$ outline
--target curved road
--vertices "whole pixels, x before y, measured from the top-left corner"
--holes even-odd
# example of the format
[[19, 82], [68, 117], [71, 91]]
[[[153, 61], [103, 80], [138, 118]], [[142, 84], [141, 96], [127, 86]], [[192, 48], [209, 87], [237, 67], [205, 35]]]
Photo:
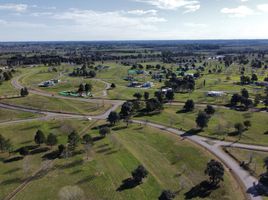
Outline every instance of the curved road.
[[[239, 181], [242, 185], [245, 190], [251, 192], [247, 194], [250, 200], [261, 200], [262, 197], [255, 194], [258, 194], [255, 185], [258, 181], [255, 177], [251, 176], [248, 172], [241, 168], [237, 162], [223, 151], [221, 147], [229, 146], [251, 150], [263, 151], [268, 152], [268, 147], [263, 146], [251, 145], [229, 142], [224, 141], [214, 140], [196, 135], [185, 135], [185, 133], [176, 129], [150, 122], [146, 121], [134, 120], [132, 122], [146, 125], [163, 130], [170, 132], [190, 141], [204, 148], [211, 153], [221, 160], [230, 171]], [[27, 112], [38, 113], [46, 116], [35, 119], [18, 120], [14, 122], [18, 122], [36, 120], [46, 120], [52, 118], [83, 118], [102, 119], [106, 119], [110, 112], [118, 108], [124, 101], [112, 100], [88, 99], [77, 99], [69, 97], [65, 97], [57, 95], [53, 95], [54, 98], [60, 98], [97, 103], [103, 102], [108, 104], [112, 104], [113, 106], [103, 114], [94, 116], [88, 116], [77, 114], [61, 113], [53, 112], [49, 112], [36, 109], [31, 109], [20, 106], [10, 105], [0, 103], [0, 107], [7, 109], [18, 110]], [[12, 79], [12, 83], [15, 88], [19, 89], [23, 87], [18, 80], [21, 77], [17, 77]], [[46, 93], [42, 91], [34, 90], [30, 89], [29, 92], [34, 94], [51, 97], [51, 94]], [[2, 124], [9, 124], [14, 123], [12, 122], [3, 122]]]

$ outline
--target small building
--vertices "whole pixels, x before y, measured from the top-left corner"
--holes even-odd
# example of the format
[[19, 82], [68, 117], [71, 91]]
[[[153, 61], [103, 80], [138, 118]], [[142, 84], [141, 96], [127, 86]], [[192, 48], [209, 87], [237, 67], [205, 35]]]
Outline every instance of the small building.
[[226, 94], [224, 93], [226, 92], [220, 91], [208, 91], [207, 94], [207, 96], [212, 97], [220, 97]]
[[54, 86], [60, 82], [60, 80], [54, 79], [51, 80], [45, 81], [37, 85], [40, 87], [50, 87]]
[[173, 91], [173, 89], [171, 88], [161, 88], [160, 91], [162, 94], [166, 95], [168, 91]]
[[144, 88], [150, 88], [154, 86], [155, 85], [151, 82], [145, 82], [147, 83], [143, 83], [142, 86]]
[[129, 82], [128, 87], [141, 87], [142, 85], [142, 84], [136, 81], [134, 81], [130, 83]]

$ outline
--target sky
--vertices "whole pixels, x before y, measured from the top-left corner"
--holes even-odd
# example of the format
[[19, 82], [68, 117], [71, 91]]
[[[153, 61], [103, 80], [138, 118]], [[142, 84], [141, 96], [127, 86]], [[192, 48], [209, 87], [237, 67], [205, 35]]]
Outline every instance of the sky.
[[84, 41], [107, 40], [170, 40], [201, 39], [268, 39], [268, 0], [0, 0], [0, 41]]

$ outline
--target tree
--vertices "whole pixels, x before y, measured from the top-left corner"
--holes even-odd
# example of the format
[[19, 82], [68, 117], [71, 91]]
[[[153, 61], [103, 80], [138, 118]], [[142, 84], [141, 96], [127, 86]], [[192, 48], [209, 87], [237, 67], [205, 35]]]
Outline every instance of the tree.
[[205, 127], [207, 127], [209, 120], [209, 116], [204, 112], [199, 112], [197, 118], [196, 117], [196, 122], [197, 126], [201, 128], [202, 129]]
[[80, 138], [77, 132], [75, 131], [71, 132], [68, 136], [68, 140], [69, 146], [71, 151], [75, 149], [80, 141]]
[[205, 114], [211, 115], [215, 113], [215, 110], [213, 106], [209, 105], [208, 104], [205, 110], [203, 110], [207, 113]]
[[20, 95], [23, 97], [27, 96], [29, 93], [27, 88], [25, 87], [26, 88], [21, 88]]
[[138, 92], [134, 94], [133, 97], [134, 97], [138, 100], [140, 100], [142, 98], [142, 94], [141, 94]]
[[205, 174], [209, 176], [210, 180], [210, 181], [213, 185], [217, 185], [220, 181], [223, 181], [224, 172], [224, 168], [222, 164], [221, 163], [217, 161], [212, 159], [211, 161], [207, 163], [207, 166], [205, 170]]
[[92, 85], [88, 83], [86, 83], [85, 86], [85, 91], [88, 95], [89, 91], [90, 93], [92, 89]]
[[144, 166], [140, 165], [133, 171], [132, 172], [132, 177], [134, 181], [138, 184], [140, 184], [141, 183], [143, 178], [147, 177], [148, 173], [148, 172], [145, 168]]
[[243, 88], [241, 91], [242, 98], [243, 97], [247, 99], [249, 98], [249, 94], [247, 90], [248, 89]]
[[0, 152], [6, 152], [11, 150], [12, 146], [12, 145], [9, 139], [7, 139], [0, 134]]
[[244, 130], [244, 125], [241, 123], [236, 123], [234, 126], [234, 127], [237, 131], [237, 132], [239, 135], [239, 139], [241, 139], [242, 134]]
[[158, 199], [161, 200], [171, 200], [175, 198], [176, 196], [177, 195], [173, 192], [169, 190], [163, 190], [161, 194]]
[[148, 100], [150, 95], [149, 92], [144, 92], [144, 99], [147, 101]]
[[232, 106], [236, 106], [241, 100], [241, 96], [238, 94], [236, 93], [232, 95], [231, 100], [231, 104]]
[[191, 100], [187, 100], [185, 103], [184, 107], [183, 107], [185, 112], [189, 112], [194, 110], [195, 104], [194, 106], [194, 101], [190, 99]]
[[85, 87], [84, 84], [81, 83], [79, 86], [78, 91], [80, 93], [84, 92], [85, 91]]
[[251, 128], [251, 121], [247, 120], [243, 122], [243, 123], [247, 130], [250, 126]]
[[83, 143], [85, 144], [89, 144], [93, 143], [93, 139], [92, 138], [89, 134], [85, 134], [82, 139]]
[[52, 147], [53, 146], [57, 144], [58, 143], [57, 136], [55, 134], [51, 133], [47, 136], [47, 139], [46, 144]]
[[166, 94], [166, 99], [170, 101], [172, 101], [174, 98], [174, 92], [172, 90], [168, 90]]
[[109, 121], [111, 125], [116, 125], [114, 124], [120, 120], [120, 117], [118, 113], [114, 111], [111, 111], [107, 119], [107, 121]]
[[111, 87], [111, 89], [117, 88], [116, 87], [116, 86], [113, 82], [110, 87]]
[[127, 124], [127, 126], [128, 126], [130, 118], [134, 111], [133, 107], [133, 103], [128, 101], [124, 103], [121, 108], [120, 114], [120, 118], [124, 119]]
[[101, 127], [99, 131], [99, 134], [103, 137], [105, 137], [108, 133], [109, 135], [110, 131], [109, 127], [105, 126], [106, 127]]
[[45, 143], [46, 142], [46, 138], [44, 134], [41, 130], [37, 130], [37, 131], [34, 138], [35, 143], [39, 145]]
[[157, 110], [161, 110], [163, 109], [163, 105], [162, 104], [158, 99], [154, 98], [147, 100], [146, 103], [146, 108], [147, 112], [152, 112]]
[[66, 149], [66, 148], [63, 144], [59, 144], [61, 145], [58, 145], [58, 155], [61, 157], [63, 157], [64, 152]]
[[251, 81], [253, 82], [258, 81], [258, 78], [256, 74], [252, 74]]

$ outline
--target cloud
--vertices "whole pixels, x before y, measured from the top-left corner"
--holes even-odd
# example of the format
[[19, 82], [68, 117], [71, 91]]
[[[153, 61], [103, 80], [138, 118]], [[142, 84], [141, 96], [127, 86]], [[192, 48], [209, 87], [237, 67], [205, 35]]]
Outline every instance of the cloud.
[[242, 5], [236, 8], [224, 8], [220, 11], [222, 12], [220, 13], [227, 14], [231, 17], [243, 17], [255, 14], [254, 10], [251, 9], [246, 6]]
[[209, 26], [207, 24], [199, 23], [187, 22], [189, 23], [184, 23], [184, 27], [185, 26], [192, 28], [206, 28]]
[[257, 5], [258, 10], [262, 11], [263, 12], [268, 12], [268, 4], [259, 4], [261, 5]]
[[139, 15], [139, 16], [144, 15], [156, 15], [158, 11], [156, 10], [129, 10], [131, 11], [127, 11], [128, 14]]
[[130, 13], [126, 11], [122, 11], [102, 12], [91, 10], [86, 10], [72, 9], [69, 11], [53, 15], [52, 18], [59, 20], [68, 20], [75, 25], [78, 25], [88, 29], [89, 30], [97, 29], [100, 30], [116, 30], [120, 31], [128, 29], [131, 30], [135, 29], [142, 30], [156, 30], [156, 26], [154, 24], [167, 21], [163, 18], [155, 16], [139, 16], [140, 15], [147, 12], [145, 11], [138, 11], [140, 12], [134, 11], [135, 14], [139, 13], [137, 17], [136, 14], [134, 17], [128, 15], [134, 13], [132, 12]]
[[6, 10], [18, 12], [23, 12], [27, 10], [28, 6], [27, 4], [19, 4], [8, 3], [4, 4], [0, 4], [0, 10]]
[[200, 2], [197, 0], [134, 0], [137, 2], [148, 3], [146, 4], [152, 5], [160, 9], [171, 10], [175, 10], [179, 8], [185, 8], [186, 10], [186, 12], [193, 12], [199, 9], [200, 7]]

